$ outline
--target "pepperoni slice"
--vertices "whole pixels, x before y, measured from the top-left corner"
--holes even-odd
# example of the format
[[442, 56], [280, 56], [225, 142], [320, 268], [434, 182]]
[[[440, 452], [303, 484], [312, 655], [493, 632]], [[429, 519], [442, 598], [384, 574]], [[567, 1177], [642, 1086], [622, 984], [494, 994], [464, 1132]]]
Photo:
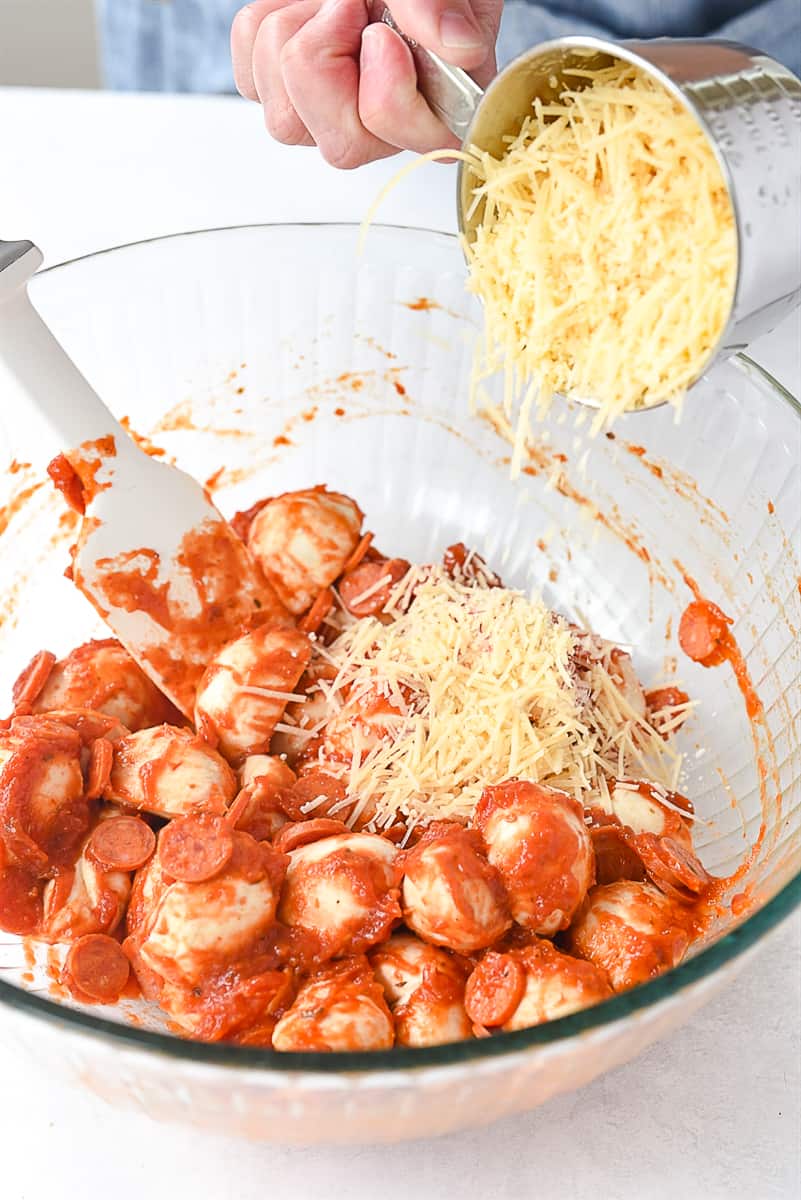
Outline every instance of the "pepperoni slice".
[[297, 848], [323, 838], [350, 832], [344, 822], [327, 818], [319, 818], [291, 824], [286, 826], [279, 831], [274, 840], [274, 845], [277, 850], [283, 853], [288, 853]]
[[155, 851], [156, 839], [154, 832], [142, 819], [132, 816], [119, 816], [101, 821], [94, 830], [87, 845], [87, 855], [101, 866], [109, 870], [132, 871], [144, 865]]
[[0, 871], [0, 928], [6, 932], [20, 936], [31, 935], [37, 931], [43, 915], [43, 884], [23, 869], [16, 866], [8, 866]]
[[714, 603], [707, 601], [692, 601], [681, 616], [679, 627], [678, 638], [681, 648], [688, 657], [704, 666], [710, 667], [718, 665], [725, 660], [729, 636], [728, 627], [732, 621]]
[[93, 800], [100, 798], [107, 788], [109, 784], [113, 762], [113, 745], [107, 738], [98, 738], [91, 743], [86, 789], [86, 799]]
[[303, 812], [303, 807], [322, 797], [326, 798], [320, 806], [323, 813], [346, 798], [346, 787], [343, 781], [320, 770], [314, 770], [299, 777], [295, 783], [282, 794], [281, 800], [287, 814], [299, 822], [307, 820], [307, 814]]
[[324, 589], [320, 592], [309, 610], [298, 624], [298, 629], [303, 632], [309, 634], [317, 632], [328, 614], [334, 606], [335, 601], [333, 590], [329, 587]]
[[391, 592], [410, 569], [409, 561], [397, 558], [384, 561], [365, 561], [343, 576], [339, 586], [340, 596], [345, 607], [353, 616], [360, 618], [377, 614], [383, 611], [387, 604]]
[[240, 822], [249, 817], [254, 801], [252, 785], [241, 789], [230, 805], [225, 814], [225, 819], [232, 828], [236, 828]]
[[668, 686], [663, 688], [653, 689], [645, 692], [646, 703], [649, 710], [655, 712], [667, 708], [674, 708], [688, 703], [689, 697], [687, 693], [674, 686]]
[[12, 697], [15, 713], [29, 710], [45, 686], [56, 661], [55, 655], [48, 651], [40, 651], [32, 659], [16, 680], [12, 689]]
[[510, 955], [489, 951], [472, 973], [466, 985], [465, 1008], [472, 1022], [485, 1027], [500, 1026], [510, 1019], [516, 1010], [525, 991], [525, 972], [519, 961]]
[[712, 879], [694, 854], [671, 837], [658, 837], [652, 834], [642, 834], [637, 839], [637, 848], [646, 870], [656, 885], [664, 890], [671, 889], [671, 894], [690, 902], [705, 891]]
[[444, 553], [442, 563], [446, 572], [450, 577], [469, 585], [477, 582], [488, 587], [497, 587], [502, 586], [500, 577], [493, 571], [489, 569], [483, 557], [475, 552], [470, 550], [462, 541], [447, 547]]
[[162, 831], [159, 838], [159, 858], [162, 869], [168, 875], [181, 882], [192, 883], [204, 882], [214, 877], [228, 864], [232, 856], [234, 844], [231, 830], [223, 818], [211, 816], [192, 816], [173, 819]]
[[113, 1003], [118, 1000], [129, 980], [130, 964], [119, 943], [109, 936], [101, 934], [88, 934], [78, 939], [71, 947], [65, 963], [66, 975], [74, 984], [81, 996], [100, 1003]]
[[351, 555], [346, 561], [343, 568], [342, 574], [347, 574], [361, 563], [370, 548], [374, 535], [372, 532], [366, 532], [361, 538]]

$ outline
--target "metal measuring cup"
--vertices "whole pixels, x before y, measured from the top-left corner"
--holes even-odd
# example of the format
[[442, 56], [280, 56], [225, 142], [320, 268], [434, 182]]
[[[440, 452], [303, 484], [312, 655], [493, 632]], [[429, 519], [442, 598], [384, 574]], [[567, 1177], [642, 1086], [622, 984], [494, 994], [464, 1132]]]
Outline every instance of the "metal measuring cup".
[[[736, 224], [738, 258], [736, 288], [729, 320], [703, 368], [744, 348], [752, 340], [776, 326], [801, 300], [801, 82], [785, 67], [757, 50], [732, 42], [713, 39], [673, 39], [633, 40], [617, 43], [594, 37], [576, 36], [552, 40], [529, 49], [506, 66], [483, 91], [467, 74], [407, 38], [416, 66], [419, 89], [434, 112], [462, 142], [499, 156], [504, 150], [503, 136], [517, 133], [536, 96], [546, 103], [556, 99], [565, 88], [581, 86], [575, 76], [564, 77], [565, 68], [604, 69], [620, 59], [633, 63], [663, 85], [696, 118], [718, 160], [730, 196]], [[476, 179], [469, 165], [460, 162], [457, 181], [457, 206], [460, 232], [470, 241], [481, 218], [480, 207], [467, 219]], [[372, 4], [372, 19], [383, 21], [404, 37], [384, 3]]]

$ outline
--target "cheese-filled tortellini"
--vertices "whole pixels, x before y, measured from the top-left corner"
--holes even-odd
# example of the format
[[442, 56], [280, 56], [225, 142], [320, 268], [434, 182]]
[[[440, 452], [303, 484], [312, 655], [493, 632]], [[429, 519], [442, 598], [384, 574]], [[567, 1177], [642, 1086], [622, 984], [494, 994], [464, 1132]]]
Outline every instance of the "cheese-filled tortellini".
[[129, 730], [134, 731], [176, 719], [178, 714], [170, 702], [116, 639], [104, 639], [86, 642], [55, 663], [44, 686], [33, 703], [33, 712], [42, 713], [57, 709], [88, 708], [115, 718]]
[[207, 667], [198, 687], [195, 710], [196, 724], [229, 760], [237, 762], [249, 755], [266, 754], [273, 732], [310, 659], [311, 647], [306, 635], [290, 627], [263, 626], [224, 647]]
[[594, 880], [594, 861], [592, 845], [581, 806], [565, 793], [526, 781], [512, 781], [485, 789], [474, 816], [474, 823], [486, 841], [489, 862], [499, 871], [505, 886], [514, 920], [531, 932], [548, 937], [567, 927]]
[[301, 988], [293, 1004], [277, 1023], [273, 1034], [273, 1047], [279, 1051], [362, 1051], [388, 1049], [393, 1045], [394, 1033], [392, 1017], [386, 1004], [380, 984], [376, 982], [368, 963], [362, 956], [343, 959], [324, 968], [311, 976]]
[[465, 986], [468, 967], [467, 963], [444, 950], [426, 943], [413, 935], [399, 931], [370, 953], [370, 961], [377, 979], [381, 984], [394, 1019], [396, 1044], [407, 1046], [431, 1046], [462, 1040], [471, 1036], [471, 1022], [465, 1010]]
[[304, 931], [315, 944], [320, 959], [362, 952], [382, 940], [400, 917], [395, 870], [396, 847], [389, 841], [375, 834], [346, 832], [316, 840], [292, 850], [279, 911], [280, 920], [291, 927]]
[[402, 897], [404, 922], [427, 942], [467, 954], [491, 945], [510, 927], [511, 919], [505, 889], [499, 873], [487, 860], [479, 835], [455, 823], [437, 822], [427, 829], [416, 846], [404, 856]]
[[658, 975], [682, 961], [690, 940], [687, 919], [682, 909], [651, 884], [644, 882], [619, 881], [593, 888], [568, 934], [568, 945], [571, 953], [588, 960], [606, 972], [615, 991], [624, 990]]
[[55, 864], [71, 861], [89, 825], [90, 815], [86, 799], [82, 763], [83, 744], [77, 731], [68, 725], [45, 716], [15, 717], [8, 729], [0, 732], [0, 857], [5, 862], [23, 867], [38, 875], [44, 874]]
[[319, 487], [285, 494], [268, 501], [251, 521], [247, 545], [288, 611], [300, 615], [308, 610], [320, 592], [336, 580], [359, 541], [363, 515], [357, 504], [345, 495]]
[[547, 940], [534, 938], [527, 944], [500, 951], [489, 950], [474, 969], [467, 983], [466, 1004], [467, 1013], [477, 1026], [510, 1031], [529, 1027], [572, 1014], [610, 997], [613, 993], [606, 973], [594, 964], [562, 953]]
[[237, 792], [237, 779], [231, 767], [207, 742], [187, 729], [162, 725], [132, 734], [115, 744], [110, 781], [105, 793], [107, 799], [163, 817], [172, 817], [196, 813], [222, 814]]

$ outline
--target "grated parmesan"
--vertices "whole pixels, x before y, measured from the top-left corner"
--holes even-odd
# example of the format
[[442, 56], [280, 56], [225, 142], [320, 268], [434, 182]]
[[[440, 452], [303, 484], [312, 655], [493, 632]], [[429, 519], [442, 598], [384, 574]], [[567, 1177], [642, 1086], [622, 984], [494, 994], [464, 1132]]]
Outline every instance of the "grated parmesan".
[[469, 288], [483, 300], [486, 324], [482, 366], [474, 374], [474, 386], [501, 366], [505, 373], [503, 409], [510, 420], [512, 399], [520, 397], [513, 467], [519, 466], [529, 409], [546, 412], [555, 393], [599, 403], [596, 430], [623, 412], [667, 400], [678, 404], [686, 389], [698, 377], [727, 323], [736, 283], [737, 251], [733, 211], [721, 170], [705, 135], [695, 118], [659, 83], [630, 63], [618, 62], [605, 70], [574, 70], [578, 82], [552, 103], [536, 102], [501, 158], [470, 146], [475, 185], [472, 212], [483, 206], [473, 243], [465, 246], [469, 264]]
[[[517, 776], [563, 788], [582, 801], [606, 787], [606, 779], [639, 776], [674, 790], [681, 770], [681, 754], [633, 706], [616, 680], [612, 644], [593, 636], [587, 664], [587, 637], [548, 609], [541, 598], [508, 589], [459, 582], [438, 567], [412, 568], [392, 590], [385, 612], [394, 619], [389, 625], [369, 616], [353, 623], [327, 647], [326, 657], [337, 669], [336, 678], [324, 686], [331, 708], [338, 704], [337, 723], [352, 730], [352, 751], [345, 763], [327, 752], [324, 738], [315, 765], [345, 781], [349, 797], [339, 805], [352, 825], [365, 810], [371, 813], [368, 829], [381, 830], [397, 820], [424, 824], [434, 819], [470, 817], [485, 787]], [[363, 700], [378, 695], [388, 700], [398, 715], [381, 712], [382, 737], [365, 736]]]

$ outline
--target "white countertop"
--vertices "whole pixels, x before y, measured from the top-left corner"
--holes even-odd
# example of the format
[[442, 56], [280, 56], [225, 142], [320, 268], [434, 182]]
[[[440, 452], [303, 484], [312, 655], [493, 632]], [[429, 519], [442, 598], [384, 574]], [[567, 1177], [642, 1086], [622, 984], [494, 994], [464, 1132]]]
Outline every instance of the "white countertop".
[[[196, 1200], [302, 1200], [315, 1196], [363, 1200], [450, 1199], [536, 1200], [695, 1200], [769, 1200], [797, 1196], [801, 1177], [801, 913], [775, 932], [756, 963], [686, 1027], [636, 1061], [579, 1092], [483, 1131], [396, 1147], [292, 1150], [216, 1140], [111, 1110], [87, 1093], [64, 1090], [14, 1058], [4, 1062], [0, 1087], [1, 1191], [6, 1200], [50, 1200], [54, 1197], [114, 1200], [191, 1196]], [[0, 89], [0, 237], [37, 240], [50, 264], [115, 244], [182, 230], [262, 221], [360, 220], [379, 187], [397, 167], [393, 160], [346, 175], [327, 168], [312, 150], [277, 147], [261, 131], [259, 111], [233, 98], [169, 97]], [[428, 165], [391, 194], [378, 219], [451, 231], [454, 221], [452, 168]], [[753, 355], [798, 395], [801, 358], [797, 317], [750, 349]]]

